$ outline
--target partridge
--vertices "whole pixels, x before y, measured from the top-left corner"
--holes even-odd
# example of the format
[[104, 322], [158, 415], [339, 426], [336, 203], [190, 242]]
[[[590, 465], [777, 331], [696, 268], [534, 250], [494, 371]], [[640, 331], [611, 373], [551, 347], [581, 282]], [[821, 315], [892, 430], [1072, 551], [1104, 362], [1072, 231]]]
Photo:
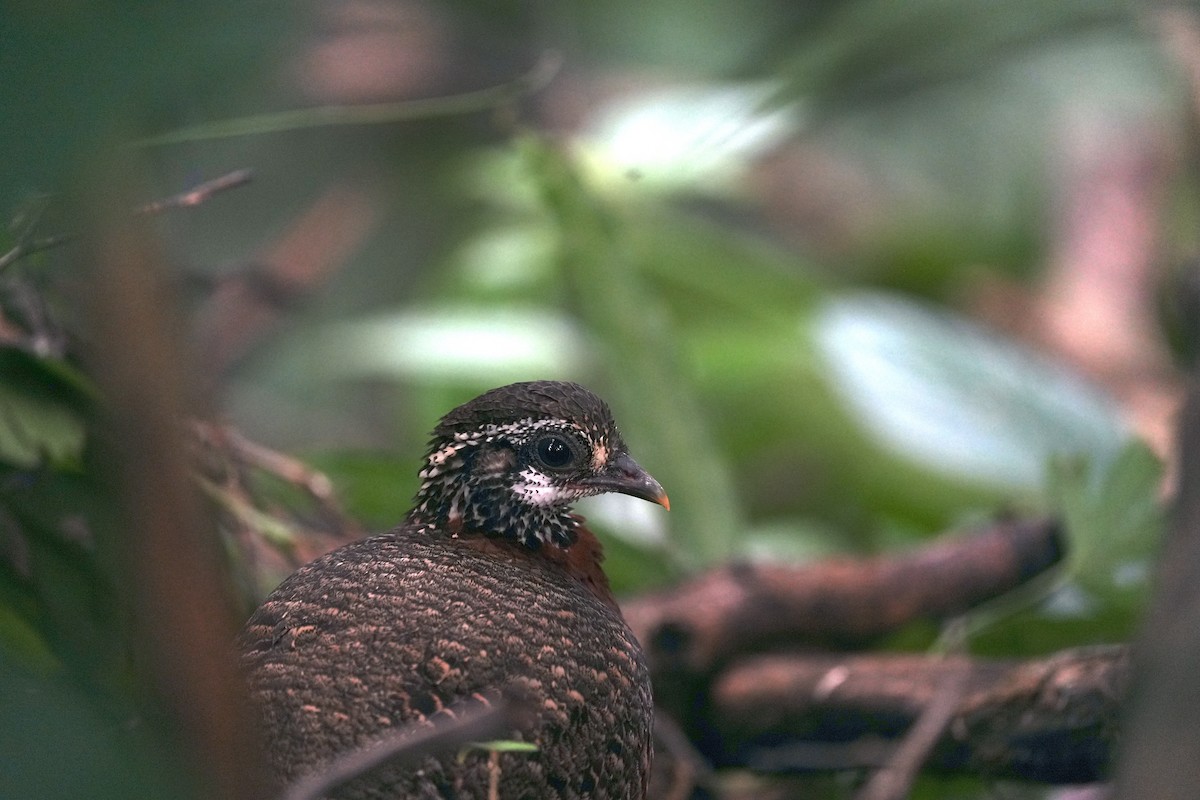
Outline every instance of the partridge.
[[601, 568], [602, 546], [570, 507], [578, 498], [608, 492], [624, 493], [669, 507], [663, 488], [631, 458], [605, 402], [574, 383], [539, 381], [496, 388], [449, 412], [434, 430], [413, 509], [394, 531], [346, 545], [302, 567], [283, 582], [251, 617], [238, 638], [245, 673], [268, 740], [268, 758], [279, 781], [288, 784], [400, 729], [432, 725], [470, 699], [516, 690], [533, 707], [527, 722], [505, 737], [530, 743], [530, 750], [496, 752], [466, 747], [376, 769], [337, 790], [338, 798], [644, 798], [649, 766], [652, 708], [649, 677], [640, 647], [624, 621]]

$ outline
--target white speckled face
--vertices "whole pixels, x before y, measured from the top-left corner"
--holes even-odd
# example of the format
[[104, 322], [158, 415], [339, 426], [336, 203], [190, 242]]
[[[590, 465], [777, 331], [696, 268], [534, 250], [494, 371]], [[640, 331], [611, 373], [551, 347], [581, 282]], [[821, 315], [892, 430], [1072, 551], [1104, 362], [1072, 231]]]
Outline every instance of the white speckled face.
[[[624, 445], [605, 404], [577, 385], [537, 382], [502, 387], [454, 410], [439, 423], [423, 467], [414, 518], [435, 523], [457, 535], [479, 532], [508, 538], [535, 549], [543, 545], [570, 546], [579, 520], [569, 512], [571, 504], [585, 496], [621, 489], [622, 473], [610, 473], [613, 459], [624, 454]], [[526, 402], [531, 413], [511, 415], [506, 405], [519, 407]]]
[[545, 507], [560, 505], [571, 500], [573, 496], [553, 484], [550, 477], [532, 468], [527, 468], [518, 473], [521, 481], [516, 483], [511, 487], [514, 494], [527, 504]]

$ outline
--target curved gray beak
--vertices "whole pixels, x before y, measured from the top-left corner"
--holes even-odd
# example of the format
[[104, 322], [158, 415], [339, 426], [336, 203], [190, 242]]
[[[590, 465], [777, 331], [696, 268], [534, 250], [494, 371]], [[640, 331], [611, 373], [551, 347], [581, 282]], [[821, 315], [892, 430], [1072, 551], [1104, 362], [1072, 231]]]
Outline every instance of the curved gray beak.
[[622, 493], [658, 504], [669, 510], [670, 506], [668, 497], [661, 485], [627, 454], [621, 453], [611, 460], [600, 475], [585, 479], [579, 483], [599, 493], [608, 492]]

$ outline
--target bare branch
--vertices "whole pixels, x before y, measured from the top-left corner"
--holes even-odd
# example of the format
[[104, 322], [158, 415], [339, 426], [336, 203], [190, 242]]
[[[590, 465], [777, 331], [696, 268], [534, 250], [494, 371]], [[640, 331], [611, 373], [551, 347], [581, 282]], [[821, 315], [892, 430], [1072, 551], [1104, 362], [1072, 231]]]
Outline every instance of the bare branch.
[[922, 714], [950, 699], [942, 696], [945, 685], [962, 679], [964, 686], [949, 726], [938, 739], [929, 762], [939, 769], [1054, 783], [1089, 783], [1104, 778], [1118, 734], [1121, 706], [1129, 676], [1129, 650], [1118, 645], [1067, 650], [1046, 658], [1023, 661], [1002, 661], [907, 654], [776, 654], [745, 657], [720, 674], [712, 687], [706, 724], [721, 733], [720, 752], [709, 754], [723, 765], [739, 764], [764, 772], [810, 772], [884, 767], [895, 761], [897, 742]]
[[171, 209], [195, 207], [201, 205], [217, 193], [243, 186], [252, 180], [253, 172], [249, 169], [239, 169], [200, 184], [189, 190], [163, 199], [144, 204], [135, 209], [134, 214], [140, 216], [158, 214]]
[[887, 764], [877, 772], [856, 796], [856, 800], [903, 800], [907, 795], [920, 769], [928, 758], [957, 711], [968, 685], [969, 669], [960, 664], [952, 668], [948, 677], [943, 681], [934, 697], [905, 736]]
[[[239, 169], [203, 183], [187, 191], [139, 206], [132, 211], [134, 216], [154, 215], [171, 209], [193, 207], [200, 205], [217, 193], [242, 186], [250, 182], [253, 175], [250, 169]], [[33, 235], [41, 216], [39, 211], [26, 225], [15, 246], [0, 256], [0, 272], [30, 255], [76, 241], [82, 237], [80, 233], [66, 233], [36, 238]]]
[[844, 648], [863, 645], [917, 619], [947, 619], [1008, 591], [1059, 562], [1063, 548], [1058, 524], [1051, 520], [1002, 521], [971, 535], [940, 540], [912, 553], [870, 560], [831, 560], [797, 567], [771, 564], [734, 564], [711, 570], [679, 586], [634, 598], [623, 605], [624, 614], [644, 647], [655, 676], [672, 673], [703, 674], [741, 653], [781, 644], [804, 644]]
[[408, 726], [397, 729], [388, 736], [369, 746], [344, 755], [319, 772], [297, 781], [286, 790], [280, 800], [317, 800], [384, 765], [408, 762], [470, 743], [498, 738], [519, 725], [522, 709], [509, 700], [499, 699], [487, 706], [477, 705], [460, 711], [451, 717], [442, 717], [434, 725], [417, 729]]
[[20, 242], [10, 250], [0, 256], [0, 272], [17, 262], [33, 254], [47, 250], [75, 241], [80, 238], [80, 234], [62, 234], [38, 238]]

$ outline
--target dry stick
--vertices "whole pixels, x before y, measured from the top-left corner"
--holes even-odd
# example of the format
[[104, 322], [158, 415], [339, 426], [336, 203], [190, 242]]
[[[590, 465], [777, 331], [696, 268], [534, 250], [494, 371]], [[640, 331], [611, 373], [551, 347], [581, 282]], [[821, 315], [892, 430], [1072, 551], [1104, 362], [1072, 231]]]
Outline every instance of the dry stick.
[[806, 565], [731, 564], [711, 570], [682, 584], [634, 598], [623, 604], [624, 615], [644, 648], [656, 679], [675, 673], [703, 674], [738, 654], [763, 649], [779, 643], [823, 644], [839, 647], [859, 645], [883, 636], [918, 618], [944, 619], [960, 614], [1019, 585], [1056, 564], [1064, 551], [1059, 526], [1054, 520], [1038, 519], [996, 522], [968, 536], [946, 537], [907, 554], [864, 560], [837, 559]]
[[80, 238], [79, 234], [62, 234], [23, 242], [19, 243], [7, 252], [0, 256], [0, 272], [20, 260], [30, 255], [69, 243]]
[[[203, 183], [185, 192], [160, 200], [151, 202], [138, 207], [132, 212], [134, 216], [154, 215], [171, 209], [193, 207], [200, 205], [219, 192], [245, 185], [252, 180], [252, 171], [248, 169], [239, 169]], [[14, 247], [0, 256], [0, 272], [17, 262], [33, 254], [54, 248], [81, 239], [81, 233], [64, 233], [36, 239], [28, 238], [18, 242]]]
[[488, 769], [489, 777], [488, 800], [499, 800], [499, 784], [500, 774], [499, 751], [493, 750], [489, 755]]
[[[1179, 416], [1177, 439], [1179, 463], [1172, 519], [1161, 547], [1154, 595], [1135, 646], [1135, 666], [1125, 733], [1114, 782], [1113, 800], [1149, 797], [1165, 800], [1185, 800], [1200, 796], [1200, 769], [1195, 756], [1200, 750], [1200, 683], [1196, 682], [1195, 667], [1200, 658], [1200, 444], [1200, 377], [1193, 366], [1187, 400]], [[1182, 10], [1158, 17], [1171, 52], [1183, 68], [1193, 94], [1193, 114], [1200, 114], [1200, 57], [1195, 49], [1200, 42], [1200, 18], [1192, 12]], [[1193, 331], [1199, 321], [1194, 317], [1185, 321]]]
[[[201, 488], [228, 518], [251, 574], [258, 574], [260, 553], [258, 545], [265, 542], [294, 569], [340, 542], [363, 536], [361, 524], [348, 516], [339, 501], [331, 481], [326, 475], [291, 457], [252, 441], [229, 425], [193, 419], [190, 428], [197, 451], [196, 460]], [[306, 515], [273, 511], [265, 505], [250, 476], [254, 470], [273, 476], [306, 493], [316, 506], [317, 521]]]
[[[796, 772], [878, 769], [892, 757], [897, 724], [908, 731], [959, 667], [970, 671], [967, 690], [952, 728], [935, 750], [931, 760], [939, 769], [1051, 783], [1084, 783], [1102, 780], [1117, 739], [1121, 703], [1129, 677], [1129, 650], [1122, 646], [1097, 646], [1060, 651], [1048, 657], [1017, 661], [925, 656], [899, 653], [832, 654], [787, 652], [742, 658], [719, 674], [710, 692], [709, 722], [722, 733], [721, 763], [739, 763], [761, 772]], [[814, 741], [811, 731], [828, 730], [832, 725], [838, 732], [838, 742]]]
[[885, 766], [877, 772], [856, 796], [856, 800], [900, 800], [906, 796], [919, 770], [930, 754], [958, 709], [967, 688], [970, 669], [960, 665], [944, 682], [937, 693], [905, 736]]
[[249, 439], [233, 426], [196, 419], [191, 421], [191, 430], [199, 443], [215, 452], [226, 453], [240, 465], [255, 468], [274, 476], [303, 491], [325, 511], [336, 518], [348, 528], [354, 526], [353, 521], [346, 518], [330, 478], [322, 472], [295, 458]]
[[268, 472], [293, 485], [301, 488], [328, 510], [342, 516], [332, 482], [328, 476], [297, 459], [253, 441], [234, 428], [228, 427], [225, 431], [225, 440], [235, 455], [244, 463]]
[[408, 727], [401, 728], [372, 745], [340, 757], [324, 769], [293, 784], [285, 791], [280, 800], [316, 800], [383, 765], [407, 762], [472, 742], [495, 739], [514, 727], [521, 710], [507, 700], [494, 700], [489, 707], [464, 709], [452, 721], [440, 721], [430, 728], [414, 732]]
[[253, 179], [253, 172], [249, 169], [239, 169], [200, 184], [187, 191], [156, 201], [145, 204], [135, 209], [134, 214], [139, 216], [159, 214], [170, 209], [195, 207], [205, 202], [217, 193], [245, 185]]

